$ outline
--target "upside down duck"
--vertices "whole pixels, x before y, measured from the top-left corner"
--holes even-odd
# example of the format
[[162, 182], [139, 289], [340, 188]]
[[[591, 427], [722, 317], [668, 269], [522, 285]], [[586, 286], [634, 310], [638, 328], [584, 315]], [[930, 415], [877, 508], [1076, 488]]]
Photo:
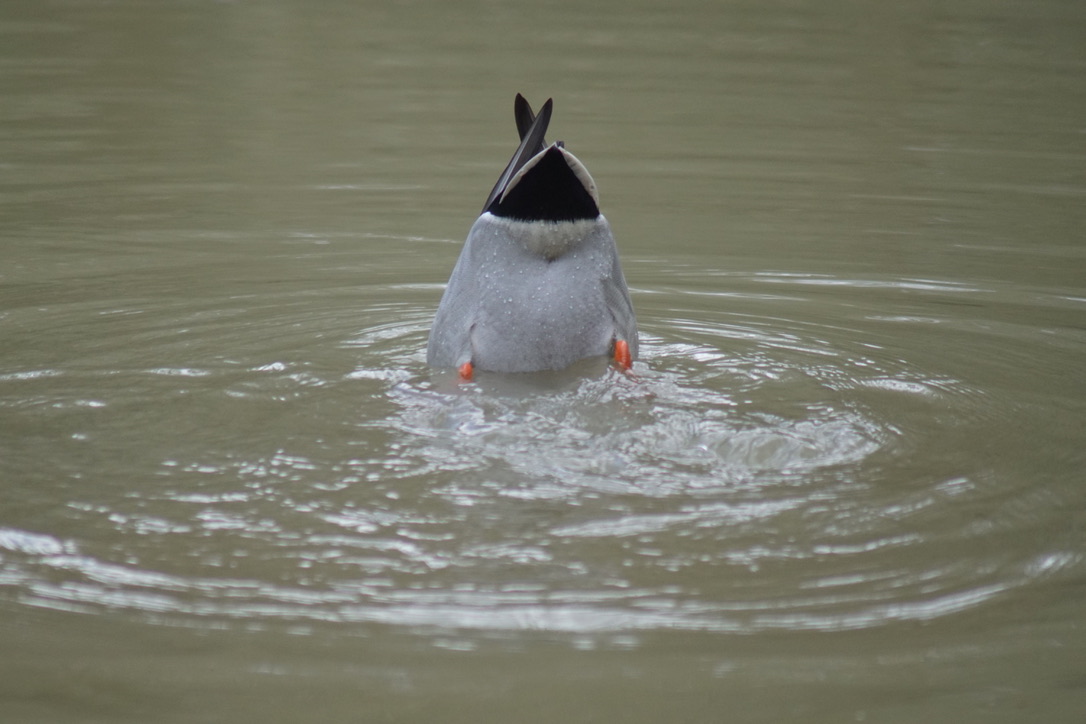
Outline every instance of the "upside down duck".
[[438, 307], [427, 348], [428, 365], [456, 369], [466, 381], [477, 371], [524, 372], [562, 369], [584, 358], [607, 355], [621, 368], [628, 369], [639, 353], [636, 320], [609, 223], [600, 212], [596, 185], [584, 165], [559, 142], [548, 145], [545, 139], [554, 104], [548, 99], [536, 116], [526, 100], [517, 94], [514, 111], [521, 142], [484, 204], [483, 211], [471, 228]]

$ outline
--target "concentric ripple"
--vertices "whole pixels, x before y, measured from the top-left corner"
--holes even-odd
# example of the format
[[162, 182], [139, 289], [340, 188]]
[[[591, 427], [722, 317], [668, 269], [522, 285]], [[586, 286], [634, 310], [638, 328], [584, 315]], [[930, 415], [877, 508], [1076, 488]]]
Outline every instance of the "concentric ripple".
[[[347, 334], [318, 363], [303, 356], [304, 339], [275, 359], [269, 330], [289, 331], [324, 314], [328, 328], [345, 324], [302, 300], [250, 336], [268, 341], [249, 359], [187, 364], [145, 361], [115, 375], [152, 381], [188, 417], [198, 401], [217, 422], [210, 434], [169, 441], [167, 420], [142, 418], [139, 438], [152, 449], [133, 459], [132, 477], [72, 492], [52, 515], [70, 534], [0, 527], [0, 586], [22, 604], [93, 613], [120, 612], [170, 624], [267, 626], [384, 625], [426, 631], [626, 633], [667, 629], [707, 631], [838, 630], [936, 618], [971, 609], [1013, 589], [1081, 567], [1078, 544], [1063, 535], [1009, 547], [1060, 516], [1061, 490], [1034, 477], [1028, 490], [1014, 470], [960, 449], [984, 440], [994, 460], [1016, 443], [1003, 427], [1005, 411], [962, 365], [934, 362], [891, 343], [902, 331], [940, 334], [940, 325], [876, 311], [850, 316], [831, 306], [802, 323], [787, 315], [809, 283], [778, 278], [746, 282], [776, 289], [736, 296], [740, 311], [721, 312], [691, 293], [689, 306], [643, 312], [643, 358], [628, 375], [590, 361], [567, 372], [526, 376], [482, 374], [470, 385], [424, 367], [422, 358], [430, 307], [411, 300], [432, 288], [392, 287], [382, 290], [361, 331]], [[79, 469], [80, 439], [117, 447], [132, 431], [123, 384], [99, 390], [100, 410], [64, 413], [95, 417], [96, 427], [59, 450], [58, 471]], [[64, 382], [75, 399], [102, 373], [47, 370], [4, 375], [5, 386]], [[191, 334], [222, 335], [222, 318], [192, 319]]]

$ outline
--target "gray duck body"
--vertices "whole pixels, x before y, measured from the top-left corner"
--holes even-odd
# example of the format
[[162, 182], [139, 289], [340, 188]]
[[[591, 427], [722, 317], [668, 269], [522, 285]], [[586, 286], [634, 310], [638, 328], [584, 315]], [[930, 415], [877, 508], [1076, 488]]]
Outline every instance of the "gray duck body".
[[550, 115], [550, 100], [536, 117], [519, 94], [516, 111], [522, 141], [467, 237], [437, 311], [427, 347], [427, 363], [436, 367], [460, 367], [468, 362], [476, 371], [525, 372], [562, 369], [586, 357], [614, 355], [618, 341], [625, 341], [634, 360], [638, 356], [636, 321], [610, 226], [599, 210], [595, 185], [583, 164], [560, 144], [546, 145], [543, 138]]

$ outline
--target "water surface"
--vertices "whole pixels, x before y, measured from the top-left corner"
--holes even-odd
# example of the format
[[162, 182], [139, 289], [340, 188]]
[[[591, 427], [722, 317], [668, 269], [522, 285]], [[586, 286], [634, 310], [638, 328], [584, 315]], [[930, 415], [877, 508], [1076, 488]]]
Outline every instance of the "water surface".
[[[1073, 3], [767, 3], [515, 6], [500, 3], [312, 6], [288, 1], [263, 3], [44, 3], [0, 9], [0, 230], [5, 251], [0, 280], [0, 709], [15, 721], [1008, 721], [1078, 721], [1086, 707], [1086, 495], [1083, 491], [1086, 330], [1084, 13]], [[424, 365], [427, 329], [464, 235], [516, 142], [511, 109], [514, 93], [556, 101], [552, 131], [592, 170], [617, 237], [642, 332], [642, 358], [628, 376], [594, 363], [544, 376], [483, 375], [467, 386]]]

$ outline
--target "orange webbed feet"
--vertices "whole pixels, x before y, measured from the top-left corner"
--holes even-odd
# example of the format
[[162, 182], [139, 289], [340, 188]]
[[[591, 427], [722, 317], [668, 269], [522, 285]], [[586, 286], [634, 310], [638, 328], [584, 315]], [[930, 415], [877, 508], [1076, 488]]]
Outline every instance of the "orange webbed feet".
[[624, 371], [629, 370], [632, 366], [632, 356], [627, 341], [620, 339], [616, 339], [614, 345], [613, 358], [616, 364]]
[[468, 361], [459, 366], [458, 371], [461, 382], [470, 382], [473, 378], [474, 369], [471, 361]]

